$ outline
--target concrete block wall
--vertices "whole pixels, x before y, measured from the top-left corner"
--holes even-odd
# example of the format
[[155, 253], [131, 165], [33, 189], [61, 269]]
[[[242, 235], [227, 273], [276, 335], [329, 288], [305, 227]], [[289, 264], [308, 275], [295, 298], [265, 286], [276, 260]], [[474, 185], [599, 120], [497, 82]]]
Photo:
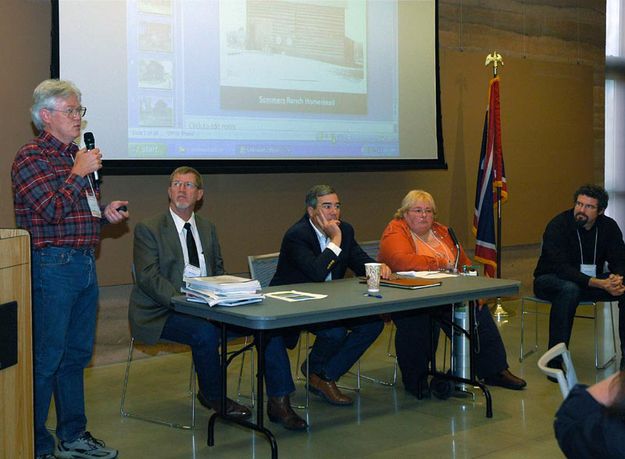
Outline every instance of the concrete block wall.
[[[590, 0], [439, 0], [439, 34], [440, 48], [461, 51], [482, 51], [485, 55], [496, 51], [504, 57], [504, 65], [506, 56], [535, 60], [576, 64], [593, 65], [594, 93], [594, 117], [593, 121], [594, 149], [588, 155], [594, 171], [595, 183], [604, 184], [604, 107], [605, 61], [606, 1]], [[502, 75], [506, 74], [503, 66]]]

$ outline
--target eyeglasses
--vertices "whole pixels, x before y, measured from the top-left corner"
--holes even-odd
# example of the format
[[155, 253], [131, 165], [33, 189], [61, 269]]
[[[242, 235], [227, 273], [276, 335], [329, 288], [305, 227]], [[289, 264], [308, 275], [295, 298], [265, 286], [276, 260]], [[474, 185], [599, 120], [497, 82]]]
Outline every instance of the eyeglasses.
[[86, 107], [78, 106], [80, 107], [72, 108], [68, 108], [64, 110], [60, 110], [52, 108], [47, 108], [47, 110], [52, 111], [63, 113], [66, 117], [70, 118], [77, 117], [81, 117], [85, 116], [87, 109]]
[[585, 204], [579, 201], [576, 201], [575, 204], [576, 207], [578, 207], [589, 210], [595, 210], [599, 207], [598, 206], [590, 204]]
[[179, 180], [175, 180], [171, 182], [171, 186], [175, 188], [182, 187], [186, 188], [188, 190], [192, 190], [198, 188], [198, 187], [195, 183], [191, 182], [184, 182]]
[[407, 211], [410, 212], [415, 213], [419, 215], [425, 215], [430, 216], [428, 215], [433, 215], [434, 212], [433, 209], [429, 208], [424, 208], [426, 209], [420, 208], [411, 208]]

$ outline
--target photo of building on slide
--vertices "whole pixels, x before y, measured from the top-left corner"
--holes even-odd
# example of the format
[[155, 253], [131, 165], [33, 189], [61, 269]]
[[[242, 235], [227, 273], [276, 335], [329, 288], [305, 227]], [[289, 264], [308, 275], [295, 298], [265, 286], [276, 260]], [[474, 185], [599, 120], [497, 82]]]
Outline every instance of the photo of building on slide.
[[220, 0], [220, 80], [222, 109], [358, 114], [367, 114], [366, 31], [366, 2], [359, 0], [279, 0]]

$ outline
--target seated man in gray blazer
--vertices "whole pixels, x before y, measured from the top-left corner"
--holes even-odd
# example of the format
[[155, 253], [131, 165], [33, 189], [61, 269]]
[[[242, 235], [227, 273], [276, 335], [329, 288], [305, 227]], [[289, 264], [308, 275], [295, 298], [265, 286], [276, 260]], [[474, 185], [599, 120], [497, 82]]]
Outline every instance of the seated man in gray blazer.
[[[171, 174], [168, 191], [169, 199], [169, 208], [167, 212], [137, 224], [134, 233], [134, 251], [135, 285], [130, 296], [129, 317], [132, 335], [145, 343], [156, 343], [159, 338], [190, 345], [199, 385], [198, 400], [207, 408], [219, 411], [221, 395], [220, 360], [218, 350], [220, 342], [220, 329], [208, 320], [175, 312], [171, 305], [172, 297], [180, 294], [184, 276], [209, 276], [224, 274], [222, 255], [214, 224], [194, 213], [197, 202], [203, 198], [202, 176], [194, 169], [189, 167], [180, 167]], [[289, 430], [305, 430], [308, 424], [291, 409], [289, 396], [295, 389], [291, 375], [288, 357], [282, 338], [276, 335], [268, 340], [265, 353], [266, 387], [268, 398], [268, 415], [271, 421], [280, 423]], [[247, 419], [251, 414], [250, 409], [228, 398], [226, 407], [227, 415]], [[250, 330], [242, 329], [236, 336], [251, 334]]]

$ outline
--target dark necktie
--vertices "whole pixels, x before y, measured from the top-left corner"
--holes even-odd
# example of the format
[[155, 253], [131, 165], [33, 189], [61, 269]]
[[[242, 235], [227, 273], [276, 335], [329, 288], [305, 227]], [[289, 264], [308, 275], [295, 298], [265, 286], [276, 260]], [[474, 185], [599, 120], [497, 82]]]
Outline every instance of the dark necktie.
[[186, 231], [186, 240], [189, 262], [189, 264], [200, 267], [198, 253], [194, 237], [193, 236], [191, 224], [187, 222], [183, 225]]

